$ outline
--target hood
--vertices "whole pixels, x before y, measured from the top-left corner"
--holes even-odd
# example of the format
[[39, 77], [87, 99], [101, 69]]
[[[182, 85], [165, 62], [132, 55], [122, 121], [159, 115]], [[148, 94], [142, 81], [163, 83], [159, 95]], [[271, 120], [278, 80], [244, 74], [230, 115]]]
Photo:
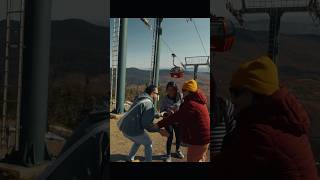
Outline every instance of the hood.
[[152, 97], [148, 94], [147, 93], [143, 93], [135, 97], [134, 102], [140, 101], [141, 100], [146, 98], [150, 99], [153, 103], [153, 101]]
[[273, 107], [278, 109], [277, 111], [281, 113], [282, 115], [278, 118], [274, 118], [273, 123], [277, 124], [281, 127], [286, 128], [290, 131], [298, 133], [305, 133], [307, 132], [310, 125], [310, 121], [307, 113], [300, 103], [298, 101], [295, 96], [294, 96], [290, 93], [289, 92], [287, 88], [282, 88], [277, 91], [271, 96], [271, 103], [275, 105], [276, 106]]
[[186, 97], [185, 98], [184, 100], [187, 101], [194, 101], [201, 104], [207, 104], [207, 100], [206, 97], [202, 91], [203, 90], [198, 89], [196, 92], [192, 93]]
[[259, 100], [259, 104], [255, 107], [249, 108], [250, 110], [245, 113], [247, 118], [253, 121], [257, 122], [261, 121], [263, 123], [268, 124], [275, 128], [280, 129], [289, 133], [299, 135], [307, 133], [310, 125], [310, 121], [307, 113], [300, 103], [298, 101], [295, 96], [290, 93], [287, 88], [279, 88], [273, 95], [264, 97]]

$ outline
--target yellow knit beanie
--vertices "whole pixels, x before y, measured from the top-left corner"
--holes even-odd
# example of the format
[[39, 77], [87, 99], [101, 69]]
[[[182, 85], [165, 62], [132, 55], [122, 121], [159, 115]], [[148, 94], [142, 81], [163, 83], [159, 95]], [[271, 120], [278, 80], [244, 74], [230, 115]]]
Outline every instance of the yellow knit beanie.
[[194, 80], [188, 80], [190, 81], [186, 81], [183, 86], [182, 89], [183, 91], [196, 92], [198, 90], [198, 86], [196, 81]]
[[235, 88], [244, 87], [258, 94], [270, 96], [279, 88], [278, 74], [276, 65], [274, 64], [270, 58], [266, 56], [262, 56], [262, 57], [256, 59], [252, 61], [246, 62], [240, 65], [238, 69], [233, 75], [230, 85], [231, 88]]

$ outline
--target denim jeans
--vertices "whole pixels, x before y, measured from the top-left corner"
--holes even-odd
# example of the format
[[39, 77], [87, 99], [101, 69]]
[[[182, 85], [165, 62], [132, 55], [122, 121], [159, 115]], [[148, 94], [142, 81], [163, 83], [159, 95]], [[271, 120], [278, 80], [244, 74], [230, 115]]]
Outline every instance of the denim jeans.
[[124, 136], [128, 138], [129, 139], [134, 142], [134, 143], [131, 148], [129, 155], [130, 160], [134, 160], [136, 154], [141, 144], [142, 145], [146, 148], [144, 149], [145, 153], [145, 161], [148, 162], [152, 162], [152, 142], [149, 136], [145, 131], [144, 133], [138, 136], [133, 136], [135, 137], [129, 136], [124, 133]]

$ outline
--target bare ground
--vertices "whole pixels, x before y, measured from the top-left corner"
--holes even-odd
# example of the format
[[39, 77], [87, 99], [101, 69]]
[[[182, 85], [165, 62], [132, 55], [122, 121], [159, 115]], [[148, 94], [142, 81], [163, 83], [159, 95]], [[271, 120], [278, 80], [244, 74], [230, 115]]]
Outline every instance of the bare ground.
[[[110, 161], [115, 162], [124, 162], [127, 160], [127, 156], [133, 143], [125, 137], [123, 135], [119, 130], [117, 126], [117, 123], [120, 118], [120, 116], [116, 116], [118, 117], [111, 117], [110, 124]], [[164, 162], [163, 160], [164, 156], [166, 153], [166, 142], [167, 138], [166, 137], [162, 137], [159, 133], [149, 133], [153, 143], [153, 162]], [[179, 159], [175, 158], [174, 154], [172, 154], [172, 161], [175, 162], [186, 162], [187, 148], [182, 146], [181, 150], [185, 156], [185, 158], [183, 159]], [[141, 161], [145, 160], [144, 159], [144, 150], [143, 146], [141, 146], [137, 154], [136, 159], [138, 159]], [[175, 137], [173, 142], [172, 149], [172, 153], [175, 153]], [[209, 159], [209, 152], [208, 154], [207, 159]], [[156, 122], [160, 120], [161, 119], [157, 119]]]

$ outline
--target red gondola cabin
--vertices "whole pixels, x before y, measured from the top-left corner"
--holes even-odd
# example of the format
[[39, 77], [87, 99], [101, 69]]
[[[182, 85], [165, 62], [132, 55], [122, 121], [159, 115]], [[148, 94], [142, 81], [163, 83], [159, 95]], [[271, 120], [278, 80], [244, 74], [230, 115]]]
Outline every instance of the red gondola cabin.
[[182, 78], [184, 74], [184, 69], [181, 67], [176, 66], [170, 70], [170, 74], [172, 78]]
[[222, 52], [230, 50], [235, 40], [235, 35], [234, 26], [232, 22], [223, 17], [219, 17], [213, 16], [210, 20], [211, 32], [210, 43], [211, 41], [210, 48], [215, 52]]

